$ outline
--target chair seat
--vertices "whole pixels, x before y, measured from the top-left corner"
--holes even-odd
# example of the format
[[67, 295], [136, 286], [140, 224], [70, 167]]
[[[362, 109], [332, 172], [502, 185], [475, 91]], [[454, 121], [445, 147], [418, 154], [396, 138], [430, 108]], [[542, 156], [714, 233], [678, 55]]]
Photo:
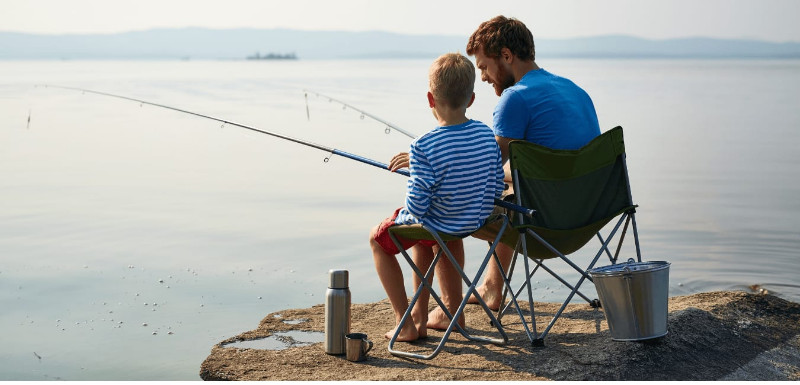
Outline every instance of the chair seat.
[[[435, 240], [431, 233], [426, 230], [421, 224], [409, 224], [407, 225], [396, 225], [389, 228], [389, 232], [393, 234], [407, 239], [420, 240]], [[436, 232], [443, 241], [447, 242], [464, 238], [465, 236], [461, 237], [440, 232]]]
[[[397, 225], [389, 228], [389, 232], [407, 239], [420, 240], [436, 240], [430, 232], [424, 228], [422, 224], [410, 224], [406, 225]], [[491, 227], [493, 234], [489, 239], [493, 239], [497, 234], [502, 223], [502, 219], [501, 215], [493, 214], [486, 219], [483, 226], [475, 231], [479, 231]], [[466, 234], [461, 236], [449, 234], [441, 232], [437, 232], [437, 235], [446, 242], [465, 238], [473, 234]]]

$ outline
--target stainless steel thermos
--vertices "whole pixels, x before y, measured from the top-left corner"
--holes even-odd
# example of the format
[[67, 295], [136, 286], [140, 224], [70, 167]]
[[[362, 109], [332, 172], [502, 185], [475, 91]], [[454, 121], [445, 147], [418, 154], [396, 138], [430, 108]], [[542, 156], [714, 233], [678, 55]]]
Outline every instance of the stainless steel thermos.
[[350, 313], [351, 295], [348, 286], [348, 270], [329, 270], [330, 283], [326, 292], [325, 313], [325, 340], [324, 349], [327, 354], [337, 355], [346, 353], [345, 335], [350, 332]]

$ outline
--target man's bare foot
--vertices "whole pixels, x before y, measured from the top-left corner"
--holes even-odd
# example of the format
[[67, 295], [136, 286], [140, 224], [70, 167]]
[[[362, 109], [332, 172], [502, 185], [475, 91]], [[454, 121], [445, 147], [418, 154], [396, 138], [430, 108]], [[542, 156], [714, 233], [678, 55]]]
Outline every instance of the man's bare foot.
[[[496, 311], [499, 309], [501, 300], [501, 288], [496, 289], [487, 287], [486, 283], [476, 288], [476, 290], [481, 297], [487, 305], [491, 310]], [[478, 298], [473, 294], [468, 300], [468, 304], [479, 304]]]
[[[437, 307], [428, 314], [427, 327], [431, 329], [438, 330], [446, 330], [450, 324], [450, 320], [441, 308]], [[462, 313], [458, 323], [461, 327], [465, 327], [465, 319]]]
[[[411, 321], [412, 320], [407, 320], [399, 334], [396, 341], [406, 342], [415, 341], [420, 337], [417, 329]], [[398, 327], [386, 333], [385, 336], [386, 339], [391, 339], [394, 335]]]

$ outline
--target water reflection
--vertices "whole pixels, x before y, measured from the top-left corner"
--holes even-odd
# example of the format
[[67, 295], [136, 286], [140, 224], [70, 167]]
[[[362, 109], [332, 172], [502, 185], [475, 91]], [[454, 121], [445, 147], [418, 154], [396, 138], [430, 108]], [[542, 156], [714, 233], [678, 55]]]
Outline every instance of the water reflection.
[[[214, 344], [256, 327], [265, 314], [321, 304], [330, 268], [349, 269], [353, 303], [373, 302], [386, 298], [375, 271], [366, 238], [369, 229], [402, 202], [406, 179], [334, 156], [325, 164], [325, 153], [184, 115], [119, 100], [31, 87], [38, 83], [57, 83], [117, 93], [218, 116], [384, 161], [408, 147], [408, 138], [328, 103], [311, 104], [311, 121], [307, 119], [302, 89], [309, 88], [342, 99], [412, 132], [425, 132], [433, 123], [424, 97], [428, 61], [295, 62], [276, 71], [237, 62], [0, 62], [0, 118], [0, 308], [0, 329], [6, 331], [0, 351], [0, 380], [197, 380], [199, 367]], [[794, 93], [800, 86], [800, 61], [687, 61], [550, 60], [542, 63], [549, 71], [570, 77], [592, 94], [603, 129], [623, 125], [644, 260], [670, 261], [670, 296], [717, 290], [763, 290], [799, 302], [797, 282], [800, 215], [800, 158], [795, 155], [800, 143], [800, 114]], [[490, 123], [497, 97], [482, 83], [468, 116]], [[560, 301], [568, 291], [556, 281], [544, 278], [534, 284], [535, 300]], [[468, 256], [485, 254], [486, 244], [469, 238], [465, 246]], [[467, 258], [467, 273], [475, 271], [475, 262]], [[592, 259], [578, 252], [576, 261]]]
[[323, 332], [303, 331], [296, 331], [274, 332], [271, 336], [259, 339], [238, 341], [224, 344], [222, 346], [228, 348], [250, 349], [273, 350], [281, 350], [293, 347], [300, 347], [323, 342], [325, 337]]

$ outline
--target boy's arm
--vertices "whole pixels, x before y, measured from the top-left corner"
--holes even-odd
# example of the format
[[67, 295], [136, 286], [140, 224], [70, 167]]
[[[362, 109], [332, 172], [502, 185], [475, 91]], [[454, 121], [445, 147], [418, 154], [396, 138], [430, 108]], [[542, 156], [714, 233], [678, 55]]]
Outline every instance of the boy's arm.
[[408, 152], [401, 152], [394, 156], [390, 161], [388, 165], [388, 169], [392, 172], [394, 172], [402, 168], [406, 168], [410, 167], [410, 163], [409, 158], [410, 156]]
[[422, 218], [427, 212], [429, 208], [432, 195], [432, 187], [434, 183], [434, 177], [433, 170], [427, 158], [421, 150], [412, 144], [411, 150], [408, 157], [409, 162], [410, 176], [407, 187], [406, 200], [405, 205], [407, 210], [417, 218]]

